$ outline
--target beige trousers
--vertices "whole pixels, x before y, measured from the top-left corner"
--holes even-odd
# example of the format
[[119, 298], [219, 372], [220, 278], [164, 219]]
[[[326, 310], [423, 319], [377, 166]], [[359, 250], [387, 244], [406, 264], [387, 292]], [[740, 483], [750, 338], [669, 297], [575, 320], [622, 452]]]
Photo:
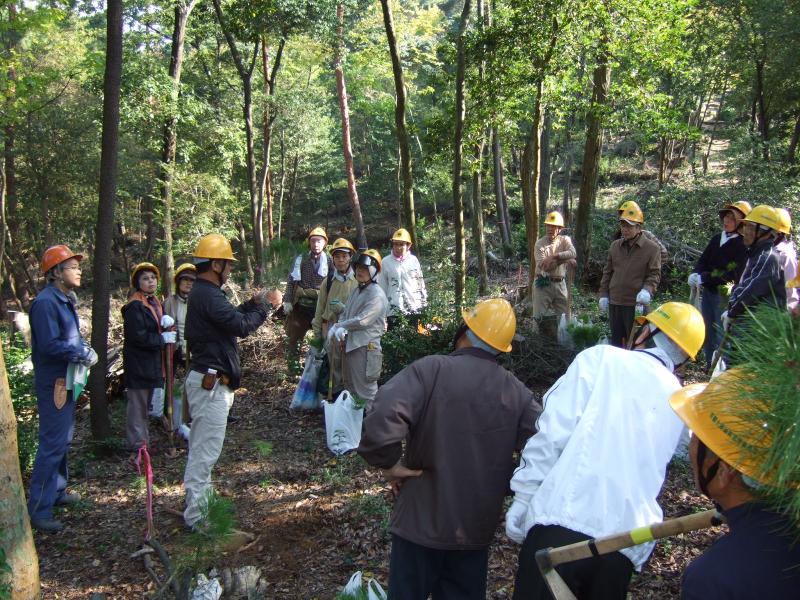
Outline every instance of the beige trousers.
[[540, 318], [546, 316], [559, 316], [562, 314], [567, 314], [569, 309], [567, 290], [567, 285], [564, 280], [559, 282], [551, 282], [549, 286], [542, 288], [538, 288], [534, 287], [533, 306], [533, 314], [534, 318]]
[[186, 378], [184, 389], [187, 397], [192, 420], [188, 456], [184, 477], [184, 484], [186, 492], [186, 508], [184, 512], [184, 519], [187, 525], [192, 526], [202, 518], [201, 510], [207, 494], [211, 488], [211, 473], [221, 453], [226, 431], [228, 413], [233, 403], [234, 395], [232, 390], [218, 381], [211, 391], [201, 388], [203, 374], [191, 369]]
[[378, 390], [378, 381], [382, 366], [382, 353], [380, 347], [372, 348], [364, 346], [346, 353], [344, 363], [344, 381], [346, 389], [363, 400], [370, 401], [374, 398]]

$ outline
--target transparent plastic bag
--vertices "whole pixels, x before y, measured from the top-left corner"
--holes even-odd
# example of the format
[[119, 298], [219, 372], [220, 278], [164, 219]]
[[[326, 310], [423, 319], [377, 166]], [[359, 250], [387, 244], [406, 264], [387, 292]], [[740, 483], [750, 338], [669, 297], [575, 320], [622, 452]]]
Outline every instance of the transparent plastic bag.
[[317, 386], [319, 375], [322, 365], [322, 352], [311, 346], [307, 352], [304, 369], [296, 390], [295, 391], [290, 406], [290, 410], [315, 410], [319, 408], [319, 395], [317, 391]]

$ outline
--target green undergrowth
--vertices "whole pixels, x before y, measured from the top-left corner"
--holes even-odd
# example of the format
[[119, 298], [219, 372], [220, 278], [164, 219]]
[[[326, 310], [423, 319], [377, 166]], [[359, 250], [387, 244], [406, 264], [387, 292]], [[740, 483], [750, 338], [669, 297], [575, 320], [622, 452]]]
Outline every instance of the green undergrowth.
[[25, 364], [30, 358], [30, 349], [26, 347], [20, 338], [16, 337], [9, 346], [8, 341], [8, 330], [4, 328], [0, 332], [0, 339], [2, 343], [13, 407], [17, 422], [17, 439], [21, 470], [25, 472], [32, 468], [38, 446], [38, 416], [34, 386], [33, 373], [30, 363]]

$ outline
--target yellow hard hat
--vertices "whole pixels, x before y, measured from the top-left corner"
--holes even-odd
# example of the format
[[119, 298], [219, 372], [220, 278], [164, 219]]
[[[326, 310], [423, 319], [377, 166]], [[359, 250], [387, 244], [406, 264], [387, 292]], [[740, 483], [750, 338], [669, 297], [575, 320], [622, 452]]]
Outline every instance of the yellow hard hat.
[[498, 298], [481, 301], [471, 309], [462, 311], [462, 316], [466, 325], [477, 337], [490, 346], [502, 352], [510, 352], [512, 348], [511, 343], [516, 331], [516, 318], [513, 308], [507, 300]]
[[548, 213], [545, 219], [544, 223], [547, 225], [551, 225], [559, 227], [564, 227], [564, 218], [558, 211], [553, 211]]
[[687, 386], [672, 394], [669, 404], [679, 417], [714, 454], [740, 472], [766, 485], [772, 485], [770, 474], [764, 472], [764, 461], [776, 434], [763, 423], [748, 421], [741, 417], [741, 392], [751, 378], [742, 368], [732, 368], [706, 384], [695, 384]]
[[786, 285], [787, 288], [800, 288], [800, 275], [797, 275], [792, 279], [787, 282]]
[[[619, 220], [624, 220], [631, 223], [643, 224], [644, 220], [644, 215], [638, 204], [632, 201], [630, 201], [622, 204], [619, 211]], [[625, 205], [625, 209], [621, 208]]]
[[683, 350], [694, 360], [704, 341], [705, 335], [705, 325], [701, 313], [692, 305], [680, 302], [667, 302], [645, 316], [636, 317], [637, 323], [642, 325], [646, 322], [652, 323]]
[[367, 249], [356, 257], [353, 263], [354, 267], [359, 265], [370, 266], [376, 266], [379, 273], [382, 267], [382, 259], [380, 253], [374, 249]]
[[134, 266], [130, 278], [130, 286], [133, 288], [137, 288], [136, 281], [138, 274], [143, 271], [149, 271], [154, 273], [160, 281], [160, 271], [157, 266], [149, 262], [143, 262]]
[[723, 213], [733, 210], [735, 210], [742, 214], [743, 217], [745, 217], [751, 212], [752, 208], [751, 204], [745, 200], [741, 200], [730, 204], [725, 205], [719, 212], [721, 218], [725, 214]]
[[619, 205], [618, 212], [620, 215], [624, 212], [630, 209], [634, 209], [641, 212], [641, 207], [640, 209], [639, 204], [632, 200], [628, 200]]
[[310, 231], [307, 237], [309, 239], [314, 236], [318, 236], [324, 238], [326, 245], [328, 242], [328, 237], [324, 229], [324, 228], [317, 226]]
[[777, 211], [774, 207], [767, 205], [758, 205], [742, 220], [745, 222], [750, 222], [758, 224], [778, 232], [781, 225], [779, 216]]
[[198, 243], [192, 256], [197, 259], [220, 260], [225, 260], [236, 261], [232, 249], [230, 242], [222, 235], [217, 233], [211, 233], [201, 238]]
[[791, 225], [792, 225], [790, 213], [786, 209], [782, 208], [776, 208], [776, 213], [778, 217], [778, 231], [784, 234], [789, 235], [791, 234]]
[[405, 242], [412, 245], [412, 239], [410, 234], [405, 228], [401, 228], [396, 230], [392, 236], [391, 241]]
[[174, 280], [176, 284], [181, 277], [195, 279], [196, 275], [196, 266], [190, 263], [184, 263], [177, 268], [174, 274]]
[[338, 251], [345, 251], [351, 254], [355, 254], [356, 250], [354, 246], [347, 239], [343, 238], [337, 238], [334, 242], [331, 249], [331, 254], [332, 254]]

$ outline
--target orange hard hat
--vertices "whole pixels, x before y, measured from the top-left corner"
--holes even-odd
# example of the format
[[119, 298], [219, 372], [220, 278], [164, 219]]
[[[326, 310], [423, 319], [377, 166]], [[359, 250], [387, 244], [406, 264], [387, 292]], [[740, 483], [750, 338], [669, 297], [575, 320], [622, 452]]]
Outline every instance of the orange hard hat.
[[40, 266], [43, 273], [47, 273], [51, 269], [57, 265], [69, 259], [74, 258], [79, 261], [82, 260], [83, 256], [72, 252], [68, 246], [64, 245], [56, 245], [47, 248], [43, 254]]

